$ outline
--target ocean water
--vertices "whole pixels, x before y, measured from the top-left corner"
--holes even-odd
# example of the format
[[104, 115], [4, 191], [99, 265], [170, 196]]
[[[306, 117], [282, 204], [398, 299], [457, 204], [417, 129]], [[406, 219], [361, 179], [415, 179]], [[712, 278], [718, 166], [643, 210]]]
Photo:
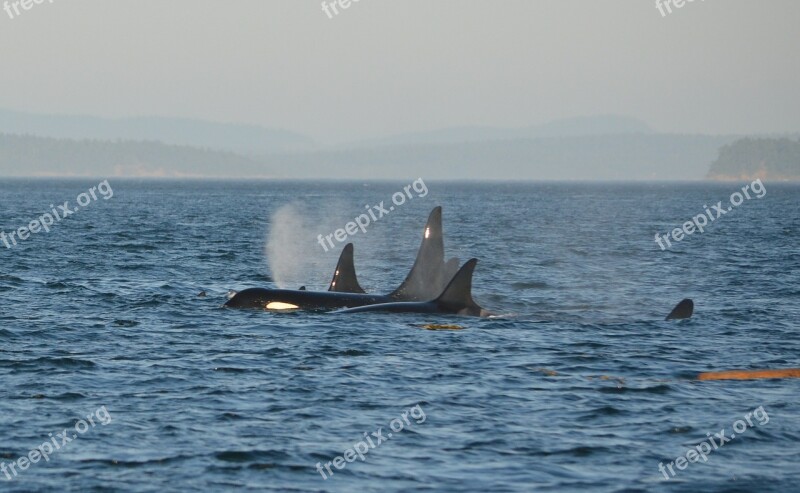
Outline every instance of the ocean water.
[[[0, 247], [0, 461], [16, 473], [0, 474], [0, 491], [206, 491], [375, 492], [398, 491], [587, 492], [636, 491], [800, 491], [800, 380], [696, 381], [697, 373], [720, 370], [800, 367], [800, 207], [798, 186], [767, 183], [765, 196], [748, 200], [663, 252], [654, 240], [728, 197], [747, 183], [591, 184], [481, 184], [432, 182], [353, 238], [360, 281], [369, 292], [387, 292], [401, 282], [411, 266], [427, 215], [435, 205], [443, 205], [447, 255], [478, 259], [473, 297], [500, 317], [485, 319], [422, 315], [299, 313], [279, 314], [221, 309], [229, 291], [258, 286], [326, 288], [341, 246], [325, 252], [316, 239], [335, 230], [412, 182], [403, 183], [205, 182], [109, 180], [113, 196], [90, 201], [80, 211], [10, 248]], [[89, 189], [100, 180], [8, 180], [0, 182], [0, 229], [9, 233]], [[663, 321], [678, 300], [695, 299], [695, 317], [688, 321]], [[676, 459], [704, 442], [711, 451], [678, 469]], [[728, 442], [714, 451], [707, 440], [722, 430]], [[425, 324], [457, 324], [462, 330], [426, 331]], [[346, 449], [368, 447], [362, 460]], [[673, 461], [675, 476], [658, 470]], [[22, 455], [39, 462], [20, 468]], [[29, 452], [39, 447], [48, 461]]]

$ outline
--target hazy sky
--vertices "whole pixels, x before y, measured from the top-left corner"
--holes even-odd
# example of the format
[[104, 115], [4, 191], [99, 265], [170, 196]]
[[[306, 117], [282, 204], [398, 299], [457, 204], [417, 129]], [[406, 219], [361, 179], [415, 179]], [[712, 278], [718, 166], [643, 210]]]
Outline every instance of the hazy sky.
[[63, 0], [45, 1], [13, 19], [0, 10], [0, 107], [47, 113], [76, 113], [112, 117], [142, 115], [178, 116], [288, 128], [326, 142], [461, 125], [525, 126], [563, 117], [618, 113], [640, 118], [662, 132], [736, 133], [800, 131], [800, 3], [796, 0], [697, 0], [663, 18], [651, 0], [360, 0], [331, 20], [322, 10], [320, 0]]

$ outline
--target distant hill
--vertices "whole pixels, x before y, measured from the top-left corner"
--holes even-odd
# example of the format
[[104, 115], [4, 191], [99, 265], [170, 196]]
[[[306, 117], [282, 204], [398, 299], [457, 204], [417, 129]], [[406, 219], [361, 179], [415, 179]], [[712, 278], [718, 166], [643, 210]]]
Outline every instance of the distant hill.
[[230, 174], [234, 176], [266, 176], [261, 165], [249, 159], [233, 153], [181, 146], [167, 145], [157, 142], [76, 140], [0, 134], [0, 176], [22, 177], [41, 176], [89, 176], [108, 177], [115, 176], [138, 177], [206, 177], [211, 176], [224, 177]]
[[261, 154], [315, 149], [315, 143], [311, 138], [294, 132], [249, 125], [218, 123], [179, 118], [145, 117], [110, 119], [86, 116], [52, 115], [41, 115], [0, 109], [0, 133], [15, 134], [25, 134], [46, 137], [77, 139], [145, 141], [159, 141], [169, 144], [192, 146], [237, 152], [243, 154]]
[[773, 180], [800, 180], [800, 139], [796, 140], [788, 138], [742, 138], [721, 148], [717, 159], [712, 163], [708, 175], [710, 179], [725, 180], [752, 180], [757, 178]]
[[385, 138], [362, 141], [342, 147], [366, 147], [433, 144], [453, 144], [507, 140], [533, 139], [551, 137], [571, 137], [601, 135], [646, 134], [652, 133], [652, 129], [645, 123], [638, 119], [621, 116], [596, 116], [557, 120], [545, 124], [518, 128], [475, 126], [456, 127], [424, 132], [402, 134]]
[[401, 135], [342, 146], [324, 147], [297, 133], [252, 126], [224, 124], [173, 118], [142, 118], [110, 119], [74, 116], [48, 116], [0, 110], [0, 176], [92, 176], [326, 179], [407, 179], [411, 176], [447, 180], [699, 180], [706, 176], [711, 162], [718, 158], [709, 176], [716, 178], [754, 174], [753, 162], [763, 162], [773, 176], [790, 176], [796, 142], [787, 140], [753, 139], [735, 142], [741, 136], [676, 135], [655, 133], [641, 120], [616, 115], [568, 119], [523, 128], [463, 127]]
[[509, 140], [452, 144], [400, 145], [265, 157], [263, 163], [277, 172], [302, 173], [303, 177], [318, 176], [357, 179], [372, 177], [399, 179], [411, 176], [419, 176], [431, 179], [514, 180], [701, 180], [707, 172], [709, 163], [715, 158], [720, 147], [735, 140], [735, 136], [709, 136], [649, 134], [603, 135]]
[[526, 139], [454, 144], [401, 145], [373, 148], [268, 154], [260, 157], [248, 157], [234, 153], [144, 141], [108, 141], [61, 139], [0, 134], [0, 176], [126, 176], [244, 178], [256, 177], [314, 179], [407, 179], [411, 177], [450, 180], [701, 180], [721, 146], [732, 142], [735, 137], [692, 136], [645, 134]]

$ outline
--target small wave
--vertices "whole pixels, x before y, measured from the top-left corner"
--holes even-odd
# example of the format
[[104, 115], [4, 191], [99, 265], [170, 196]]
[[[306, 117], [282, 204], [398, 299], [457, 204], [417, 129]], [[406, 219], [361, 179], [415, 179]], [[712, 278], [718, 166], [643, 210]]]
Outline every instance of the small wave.
[[97, 365], [91, 361], [67, 357], [54, 358], [50, 357], [42, 357], [33, 359], [18, 361], [8, 361], [11, 367], [17, 369], [35, 369], [58, 368], [83, 369], [95, 368]]
[[218, 372], [237, 374], [246, 373], [250, 371], [250, 370], [244, 368], [226, 367], [217, 367], [213, 369], [215, 370], [213, 371], [220, 371]]
[[546, 289], [550, 287], [547, 283], [543, 282], [531, 281], [522, 281], [520, 282], [515, 282], [511, 284], [511, 287], [516, 290], [541, 289]]
[[225, 451], [215, 453], [216, 459], [227, 462], [234, 462], [238, 463], [271, 459], [275, 460], [283, 458], [286, 456], [285, 452], [273, 450], [249, 450], [247, 451]]
[[370, 352], [356, 349], [349, 349], [341, 351], [337, 351], [331, 354], [333, 356], [358, 357], [356, 356], [366, 356], [370, 354]]
[[61, 281], [50, 281], [45, 283], [45, 287], [49, 289], [63, 289], [71, 287], [65, 283]]
[[632, 387], [627, 387], [622, 384], [614, 387], [608, 386], [601, 387], [597, 390], [602, 393], [609, 393], [613, 394], [624, 393], [642, 393], [663, 394], [667, 394], [672, 390], [671, 386], [665, 384], [661, 384], [653, 386], [640, 388]]
[[84, 459], [79, 462], [86, 464], [103, 464], [101, 465], [129, 468], [135, 468], [142, 467], [154, 464], [163, 465], [169, 464], [180, 461], [195, 458], [184, 455], [177, 455], [172, 457], [157, 458], [138, 461], [134, 460], [97, 459]]
[[159, 249], [156, 246], [148, 244], [134, 243], [123, 243], [121, 244], [113, 245], [117, 248], [120, 248], [127, 252], [148, 251], [155, 251]]
[[206, 253], [202, 254], [198, 257], [198, 260], [236, 260], [236, 254], [233, 252], [226, 252], [228, 253], [216, 254], [212, 254]]
[[85, 394], [77, 392], [67, 392], [59, 395], [50, 396], [43, 394], [39, 393], [30, 395], [29, 398], [38, 400], [43, 399], [49, 399], [59, 401], [73, 401], [87, 398]]

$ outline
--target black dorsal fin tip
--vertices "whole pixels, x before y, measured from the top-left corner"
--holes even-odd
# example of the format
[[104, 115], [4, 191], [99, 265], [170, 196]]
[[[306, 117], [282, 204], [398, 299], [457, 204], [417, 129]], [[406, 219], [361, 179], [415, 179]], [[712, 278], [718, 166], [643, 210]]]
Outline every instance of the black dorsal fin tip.
[[692, 299], [687, 298], [678, 303], [668, 316], [667, 315], [666, 320], [674, 320], [689, 319], [692, 317], [694, 309], [694, 303]]
[[473, 273], [478, 261], [474, 258], [468, 261], [461, 267], [441, 294], [435, 301], [436, 303], [450, 311], [457, 313], [481, 316], [487, 312], [477, 305], [473, 299], [471, 293]]
[[354, 264], [354, 247], [353, 243], [348, 243], [344, 248], [341, 254], [331, 282], [327, 291], [349, 293], [365, 293], [358, 282]]

